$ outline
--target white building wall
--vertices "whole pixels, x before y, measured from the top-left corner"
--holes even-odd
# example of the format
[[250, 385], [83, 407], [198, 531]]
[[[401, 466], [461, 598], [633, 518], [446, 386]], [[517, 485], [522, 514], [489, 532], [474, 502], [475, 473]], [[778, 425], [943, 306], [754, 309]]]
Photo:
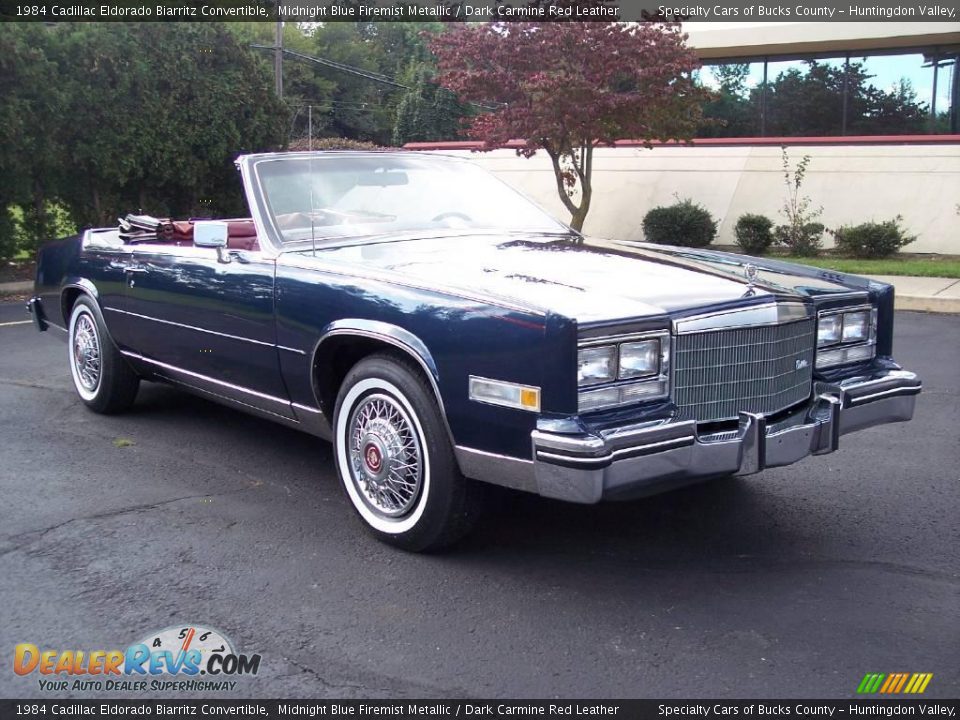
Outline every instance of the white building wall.
[[[736, 219], [745, 212], [765, 214], [777, 224], [784, 222], [779, 212], [786, 195], [779, 146], [741, 145], [737, 146], [660, 146], [653, 148], [597, 148], [594, 163], [594, 197], [584, 231], [590, 235], [620, 239], [642, 239], [642, 220], [648, 209], [675, 201], [674, 194], [704, 205], [719, 222], [716, 244], [733, 244]], [[919, 239], [904, 249], [908, 252], [960, 254], [960, 143], [919, 145], [830, 145], [798, 146], [788, 149], [793, 165], [806, 153], [811, 156], [803, 191], [824, 211], [820, 219], [827, 227], [883, 220], [902, 214], [905, 227]], [[513, 149], [489, 152], [443, 151], [468, 157], [490, 170], [565, 221], [569, 217], [557, 196], [549, 159], [542, 152], [530, 159], [518, 158]], [[825, 236], [825, 247], [833, 245], [829, 235]]]

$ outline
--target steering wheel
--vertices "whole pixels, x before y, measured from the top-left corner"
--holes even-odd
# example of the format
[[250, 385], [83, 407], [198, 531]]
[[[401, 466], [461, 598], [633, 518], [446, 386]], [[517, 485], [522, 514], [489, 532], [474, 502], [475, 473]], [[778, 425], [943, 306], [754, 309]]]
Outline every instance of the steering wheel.
[[431, 222], [439, 222], [451, 218], [459, 219], [468, 223], [472, 222], [472, 218], [463, 213], [454, 211], [447, 211], [439, 214], [432, 218]]

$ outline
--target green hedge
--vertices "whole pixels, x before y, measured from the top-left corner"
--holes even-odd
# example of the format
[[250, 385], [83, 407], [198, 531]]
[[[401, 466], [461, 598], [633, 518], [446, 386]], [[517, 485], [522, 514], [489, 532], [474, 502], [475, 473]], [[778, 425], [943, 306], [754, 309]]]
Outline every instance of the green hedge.
[[710, 244], [716, 235], [717, 223], [706, 209], [686, 198], [672, 205], [653, 208], [644, 216], [643, 229], [646, 239], [652, 243], [692, 247], [704, 247]]

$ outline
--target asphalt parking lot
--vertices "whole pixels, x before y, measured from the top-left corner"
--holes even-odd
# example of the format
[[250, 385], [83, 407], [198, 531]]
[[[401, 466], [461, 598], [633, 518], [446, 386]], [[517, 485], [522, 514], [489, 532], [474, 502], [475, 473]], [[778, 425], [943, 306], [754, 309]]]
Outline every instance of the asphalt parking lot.
[[80, 404], [70, 384], [65, 343], [15, 322], [27, 318], [20, 304], [0, 306], [0, 650], [0, 697], [39, 697], [37, 676], [18, 677], [11, 670], [13, 646], [25, 642], [61, 649], [120, 649], [154, 630], [181, 623], [201, 623], [224, 631], [242, 652], [262, 654], [260, 675], [239, 679], [233, 697], [851, 697], [866, 672], [933, 672], [926, 697], [958, 697], [960, 685], [960, 317], [898, 313], [895, 348], [899, 362], [923, 375], [925, 385], [914, 421], [844, 437], [840, 452], [750, 477], [704, 485], [641, 501], [585, 508], [504, 492], [482, 528], [456, 551], [436, 556], [407, 555], [379, 544], [362, 531], [337, 483], [329, 446], [306, 435], [152, 384], [144, 385], [133, 412], [116, 418], [93, 415]]

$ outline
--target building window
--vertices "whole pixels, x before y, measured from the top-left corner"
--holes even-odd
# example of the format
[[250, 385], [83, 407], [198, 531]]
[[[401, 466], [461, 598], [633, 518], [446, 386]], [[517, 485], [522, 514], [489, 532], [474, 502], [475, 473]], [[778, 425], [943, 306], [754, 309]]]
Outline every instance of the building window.
[[697, 73], [701, 84], [714, 92], [714, 97], [704, 108], [706, 123], [698, 135], [705, 137], [895, 135], [912, 135], [930, 133], [957, 133], [958, 98], [957, 51], [926, 50], [866, 55], [854, 53], [825, 57], [769, 58], [748, 61], [726, 61], [705, 66]]

